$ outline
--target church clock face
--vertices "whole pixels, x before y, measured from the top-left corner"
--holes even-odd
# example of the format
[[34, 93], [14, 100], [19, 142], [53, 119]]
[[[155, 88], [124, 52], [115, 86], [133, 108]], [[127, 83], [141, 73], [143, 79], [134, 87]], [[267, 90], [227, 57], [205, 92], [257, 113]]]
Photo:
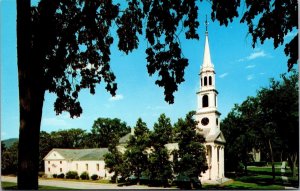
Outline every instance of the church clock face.
[[206, 117], [204, 117], [203, 119], [202, 117], [201, 124], [204, 126], [208, 125], [209, 121], [210, 120]]

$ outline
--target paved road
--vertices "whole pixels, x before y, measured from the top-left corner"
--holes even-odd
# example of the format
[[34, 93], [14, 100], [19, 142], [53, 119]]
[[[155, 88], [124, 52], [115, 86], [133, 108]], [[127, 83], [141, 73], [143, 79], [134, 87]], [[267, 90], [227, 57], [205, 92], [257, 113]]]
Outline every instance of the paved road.
[[[48, 180], [43, 179], [39, 179], [39, 185], [53, 186], [60, 187], [78, 189], [131, 189], [129, 190], [136, 189], [165, 189], [165, 188], [159, 187], [149, 187], [141, 185], [139, 187], [138, 185], [124, 186], [121, 187], [116, 184], [107, 184], [95, 183], [85, 182], [67, 181], [50, 179]], [[17, 178], [15, 177], [5, 176], [1, 176], [1, 181], [12, 182], [17, 182]], [[176, 189], [174, 188], [167, 188], [168, 189]]]

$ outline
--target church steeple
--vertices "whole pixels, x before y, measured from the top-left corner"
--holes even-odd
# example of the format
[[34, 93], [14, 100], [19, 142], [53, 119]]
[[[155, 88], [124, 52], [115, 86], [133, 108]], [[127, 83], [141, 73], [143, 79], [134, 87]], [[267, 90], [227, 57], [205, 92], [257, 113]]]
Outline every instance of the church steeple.
[[208, 25], [207, 18], [206, 16], [205, 26], [206, 24], [205, 40], [204, 54], [202, 68], [201, 67], [201, 72], [208, 69], [209, 70], [213, 70], [214, 67], [211, 61], [210, 51], [208, 37]]

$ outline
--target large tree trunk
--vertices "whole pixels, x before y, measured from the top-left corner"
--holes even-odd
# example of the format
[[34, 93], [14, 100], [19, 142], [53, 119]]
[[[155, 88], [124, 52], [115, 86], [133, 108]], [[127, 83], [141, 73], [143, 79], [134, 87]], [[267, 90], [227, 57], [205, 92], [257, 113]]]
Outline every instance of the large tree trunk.
[[273, 150], [270, 138], [268, 141], [270, 152], [271, 161], [272, 165], [272, 171], [273, 179], [271, 180], [275, 181], [275, 166], [274, 161]]
[[39, 143], [40, 124], [42, 115], [42, 110], [45, 91], [43, 87], [42, 73], [41, 66], [34, 60], [31, 45], [31, 23], [30, 0], [17, 0], [17, 46], [18, 60], [19, 94], [20, 123], [19, 136], [18, 166], [18, 189], [22, 190], [29, 189], [38, 189]]
[[295, 177], [296, 177], [297, 173], [296, 169], [297, 167], [298, 153], [292, 153], [294, 154], [289, 154], [288, 157], [289, 166], [290, 166], [292, 172], [292, 176]]

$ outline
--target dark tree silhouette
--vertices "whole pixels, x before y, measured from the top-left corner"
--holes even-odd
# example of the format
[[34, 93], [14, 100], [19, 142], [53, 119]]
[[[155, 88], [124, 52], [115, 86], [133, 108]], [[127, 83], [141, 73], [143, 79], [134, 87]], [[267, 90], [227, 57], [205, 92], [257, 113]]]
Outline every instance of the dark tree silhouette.
[[[92, 1], [82, 0], [41, 0], [36, 7], [31, 7], [31, 0], [17, 0], [17, 42], [20, 110], [20, 121], [18, 175], [18, 189], [38, 189], [38, 146], [44, 96], [46, 91], [56, 94], [57, 98], [54, 104], [54, 108], [57, 114], [67, 111], [71, 117], [77, 117], [83, 112], [78, 99], [78, 94], [81, 89], [88, 88], [91, 94], [95, 94], [95, 88], [102, 80], [106, 85], [106, 89], [113, 97], [116, 93], [117, 86], [114, 73], [110, 70], [110, 47], [114, 40], [110, 32], [113, 23], [115, 23], [119, 41], [118, 48], [127, 54], [137, 48], [139, 44], [139, 36], [145, 34], [149, 45], [146, 50], [147, 58], [147, 67], [149, 75], [158, 74], [158, 78], [155, 83], [159, 86], [164, 88], [165, 100], [169, 103], [174, 103], [173, 93], [178, 90], [178, 85], [184, 81], [184, 70], [188, 64], [188, 60], [182, 55], [179, 39], [180, 32], [184, 30], [186, 39], [199, 39], [199, 35], [195, 32], [199, 25], [198, 18], [198, 7], [195, 0], [174, 0], [170, 1], [154, 0], [132, 0], [126, 1], [127, 5], [124, 10], [120, 11], [120, 6], [111, 0], [96, 0]], [[273, 38], [275, 47], [283, 42], [283, 36], [297, 26], [297, 0], [286, 2], [275, 0], [272, 6], [268, 0], [262, 1], [245, 1], [248, 8], [241, 22], [247, 21], [249, 32], [253, 37], [254, 45], [259, 37], [262, 42], [267, 38]], [[222, 25], [237, 16], [237, 10], [240, 0], [222, 1], [212, 0], [212, 18], [219, 20]], [[298, 60], [297, 37], [286, 45], [285, 52], [289, 57], [289, 69]], [[262, 12], [262, 16], [257, 28], [253, 28], [253, 19]], [[270, 22], [275, 20], [279, 22]]]

